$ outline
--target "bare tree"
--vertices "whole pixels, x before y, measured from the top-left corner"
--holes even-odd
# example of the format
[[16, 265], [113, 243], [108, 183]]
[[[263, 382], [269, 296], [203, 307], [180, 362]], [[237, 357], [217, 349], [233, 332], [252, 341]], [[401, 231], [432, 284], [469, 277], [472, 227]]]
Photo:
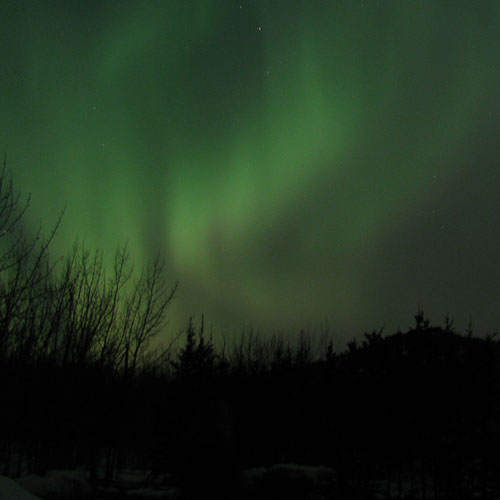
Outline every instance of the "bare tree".
[[120, 329], [122, 333], [123, 351], [122, 366], [125, 374], [133, 374], [141, 360], [141, 356], [145, 354], [152, 338], [158, 333], [163, 326], [167, 309], [173, 299], [178, 286], [178, 281], [169, 289], [164, 274], [165, 263], [158, 255], [146, 265], [135, 282], [132, 290], [125, 300], [120, 319]]
[[11, 174], [7, 170], [5, 157], [0, 174], [0, 356], [7, 356], [14, 353], [33, 351], [35, 344], [36, 327], [34, 328], [42, 304], [41, 299], [46, 290], [44, 284], [48, 279], [54, 267], [49, 264], [48, 249], [60, 225], [64, 212], [62, 211], [48, 238], [41, 238], [41, 228], [32, 236], [28, 236], [23, 219], [30, 204], [30, 197], [21, 203], [21, 196], [15, 193]]
[[24, 203], [21, 203], [21, 195], [15, 193], [11, 174], [7, 170], [6, 156], [5, 154], [0, 176], [0, 239], [2, 251], [0, 255], [0, 273], [14, 266], [18, 259], [18, 250], [23, 241], [23, 233], [18, 230], [18, 226], [29, 206], [30, 202], [30, 197], [27, 198]]

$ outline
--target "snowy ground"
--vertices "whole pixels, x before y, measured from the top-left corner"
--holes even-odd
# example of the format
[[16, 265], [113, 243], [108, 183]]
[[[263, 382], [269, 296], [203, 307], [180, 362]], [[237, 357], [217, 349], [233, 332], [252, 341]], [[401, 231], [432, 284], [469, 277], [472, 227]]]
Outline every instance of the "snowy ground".
[[15, 480], [4, 476], [0, 476], [0, 500], [39, 500], [37, 497], [18, 484]]
[[[63, 500], [87, 498], [108, 499], [128, 498], [132, 500], [173, 500], [179, 497], [179, 489], [172, 482], [172, 477], [167, 474], [153, 478], [145, 472], [139, 473], [135, 471], [124, 471], [118, 474], [113, 484], [93, 492], [86, 479], [84, 470], [74, 471], [52, 471], [43, 477], [35, 475], [24, 476], [15, 480], [4, 476], [0, 476], [0, 500]], [[315, 467], [286, 464], [278, 464], [267, 468], [263, 467], [245, 470], [241, 473], [241, 480], [243, 489], [250, 494], [254, 493], [258, 497], [263, 488], [267, 489], [282, 488], [284, 483], [296, 490], [302, 488], [318, 493], [313, 497], [319, 499], [324, 498], [320, 493], [336, 477], [332, 470], [326, 467]]]
[[84, 470], [55, 470], [49, 472], [44, 477], [36, 475], [29, 475], [15, 479], [24, 489], [41, 498], [72, 498], [88, 496], [93, 492], [86, 478]]
[[[51, 471], [44, 477], [33, 475], [25, 476], [14, 480], [5, 476], [0, 476], [0, 500], [141, 500], [178, 500], [180, 491], [173, 477], [168, 474], [153, 477], [150, 473], [142, 471], [123, 471], [117, 474], [113, 483], [93, 491], [88, 483], [83, 470]], [[338, 488], [337, 478], [334, 470], [324, 466], [315, 467], [291, 464], [277, 464], [270, 467], [259, 467], [241, 471], [241, 487], [246, 499], [261, 499], [266, 498], [312, 500], [329, 500], [338, 496], [339, 500], [345, 496]], [[397, 498], [397, 483], [392, 481], [389, 486], [386, 481], [379, 484], [372, 484], [375, 488], [368, 496], [373, 499]], [[410, 489], [411, 484], [403, 480], [403, 498], [420, 498], [420, 491]], [[489, 499], [499, 499], [500, 497], [492, 491], [487, 494]], [[212, 497], [216, 498], [216, 492], [210, 492]]]

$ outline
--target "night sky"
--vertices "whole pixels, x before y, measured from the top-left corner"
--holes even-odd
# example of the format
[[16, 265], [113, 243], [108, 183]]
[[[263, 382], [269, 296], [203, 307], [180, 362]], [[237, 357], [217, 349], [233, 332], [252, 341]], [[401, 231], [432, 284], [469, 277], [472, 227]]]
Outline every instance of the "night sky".
[[188, 315], [204, 313], [215, 329], [238, 332], [251, 323], [258, 331], [312, 329], [327, 324], [339, 343], [383, 325], [386, 333], [412, 325], [419, 302], [431, 319], [440, 324], [448, 311], [462, 331], [471, 316], [478, 335], [500, 328], [500, 6], [499, 0], [335, 0], [173, 0], [151, 1], [4, 0], [0, 2], [0, 151], [5, 152], [19, 191], [33, 196], [27, 226], [48, 231], [67, 202], [67, 210], [52, 250], [54, 256], [66, 254], [77, 236], [111, 257], [117, 245], [129, 241], [137, 265], [158, 250], [166, 256], [169, 280], [181, 283], [169, 316], [173, 330], [187, 322]]

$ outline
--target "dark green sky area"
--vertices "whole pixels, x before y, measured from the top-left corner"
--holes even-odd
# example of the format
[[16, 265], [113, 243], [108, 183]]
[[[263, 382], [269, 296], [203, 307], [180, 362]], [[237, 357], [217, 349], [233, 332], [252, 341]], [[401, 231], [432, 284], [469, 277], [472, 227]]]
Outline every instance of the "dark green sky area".
[[387, 333], [410, 325], [419, 302], [436, 323], [449, 311], [457, 327], [464, 328], [471, 313], [478, 334], [493, 332], [500, 324], [500, 1], [370, 0], [242, 0], [82, 1], [4, 0], [0, 2], [0, 149], [6, 152], [18, 189], [33, 196], [29, 221], [48, 230], [67, 201], [67, 211], [53, 250], [64, 254], [77, 236], [111, 255], [116, 245], [129, 240], [137, 262], [157, 250], [164, 252], [172, 282], [179, 278], [180, 289], [170, 314], [172, 326], [185, 323], [189, 315], [204, 312], [217, 329], [253, 325], [258, 329], [314, 327], [327, 321], [339, 342], [385, 324]]

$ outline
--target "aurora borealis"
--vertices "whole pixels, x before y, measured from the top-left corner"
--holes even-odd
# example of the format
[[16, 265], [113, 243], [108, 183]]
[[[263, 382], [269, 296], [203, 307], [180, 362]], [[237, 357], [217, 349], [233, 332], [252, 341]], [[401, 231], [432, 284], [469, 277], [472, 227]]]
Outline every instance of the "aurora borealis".
[[499, 1], [373, 0], [198, 0], [130, 1], [21, 0], [1, 2], [0, 143], [20, 192], [33, 194], [29, 222], [49, 229], [66, 203], [66, 213], [52, 251], [65, 253], [77, 236], [112, 255], [116, 245], [128, 241], [138, 262], [157, 251], [164, 253], [171, 280], [181, 282], [170, 316], [172, 325], [185, 324], [189, 315], [204, 313], [216, 328], [297, 329], [327, 322], [340, 342], [384, 324], [387, 330], [408, 327], [419, 302], [437, 323], [448, 311], [462, 329], [471, 315], [479, 335], [500, 327], [500, 37], [500, 5]]

